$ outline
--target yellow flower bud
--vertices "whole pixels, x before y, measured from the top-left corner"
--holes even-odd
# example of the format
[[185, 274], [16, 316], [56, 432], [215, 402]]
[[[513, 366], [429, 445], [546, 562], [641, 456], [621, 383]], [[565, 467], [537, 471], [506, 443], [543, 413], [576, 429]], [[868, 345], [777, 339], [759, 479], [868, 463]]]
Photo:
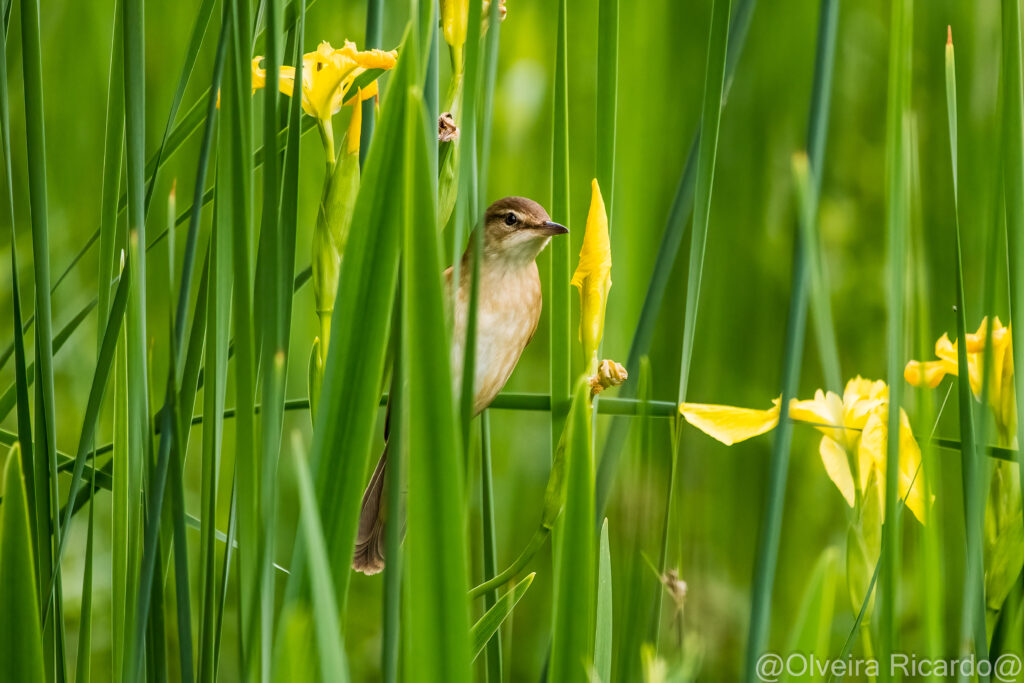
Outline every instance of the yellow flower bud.
[[579, 289], [581, 301], [580, 339], [583, 344], [585, 360], [591, 369], [589, 374], [595, 374], [597, 370], [597, 354], [603, 334], [607, 296], [612, 284], [610, 274], [612, 264], [607, 214], [598, 182], [595, 178], [592, 182], [592, 198], [578, 265], [570, 283]]
[[445, 40], [452, 49], [457, 69], [461, 70], [461, 55], [466, 40], [468, 19], [468, 0], [440, 0], [440, 7], [442, 31]]

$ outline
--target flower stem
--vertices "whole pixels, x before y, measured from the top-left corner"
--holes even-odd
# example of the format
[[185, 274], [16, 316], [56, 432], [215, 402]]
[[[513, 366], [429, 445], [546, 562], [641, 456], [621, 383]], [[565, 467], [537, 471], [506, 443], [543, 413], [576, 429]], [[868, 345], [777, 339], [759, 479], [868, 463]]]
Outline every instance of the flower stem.
[[318, 127], [325, 150], [328, 183], [333, 174], [336, 164], [336, 156], [332, 121], [329, 117], [328, 119], [320, 119], [318, 122]]

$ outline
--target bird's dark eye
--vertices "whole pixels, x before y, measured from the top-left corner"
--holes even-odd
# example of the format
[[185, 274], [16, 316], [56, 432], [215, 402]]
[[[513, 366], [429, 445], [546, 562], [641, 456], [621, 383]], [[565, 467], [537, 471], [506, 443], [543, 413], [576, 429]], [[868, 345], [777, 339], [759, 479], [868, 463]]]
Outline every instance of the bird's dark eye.
[[518, 221], [516, 214], [510, 211], [505, 217], [506, 224], [510, 226], [515, 225]]

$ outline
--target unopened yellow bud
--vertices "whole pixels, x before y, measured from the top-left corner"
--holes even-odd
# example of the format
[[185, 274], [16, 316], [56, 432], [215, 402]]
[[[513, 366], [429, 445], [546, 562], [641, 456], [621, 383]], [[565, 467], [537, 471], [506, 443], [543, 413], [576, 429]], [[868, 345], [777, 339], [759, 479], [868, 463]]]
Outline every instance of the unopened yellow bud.
[[570, 283], [579, 289], [581, 305], [580, 339], [583, 344], [585, 362], [589, 364], [591, 375], [597, 372], [597, 354], [603, 334], [607, 296], [612, 283], [610, 275], [612, 262], [606, 209], [597, 179], [592, 180], [592, 198], [578, 265]]

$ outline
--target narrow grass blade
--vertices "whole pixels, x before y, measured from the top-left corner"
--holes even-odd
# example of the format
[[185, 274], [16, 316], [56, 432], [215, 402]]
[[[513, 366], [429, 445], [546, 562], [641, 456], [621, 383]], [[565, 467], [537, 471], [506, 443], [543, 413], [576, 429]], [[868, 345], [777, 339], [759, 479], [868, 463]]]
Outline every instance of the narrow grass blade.
[[[264, 314], [263, 345], [261, 361], [263, 381], [262, 408], [262, 461], [261, 504], [263, 508], [261, 576], [262, 581], [264, 657], [270, 657], [274, 618], [274, 560], [276, 544], [274, 531], [278, 504], [277, 471], [283, 431], [291, 323], [298, 209], [300, 141], [302, 111], [300, 98], [292, 98], [286, 103], [288, 139], [279, 180], [271, 178], [268, 154], [264, 166], [264, 228], [261, 232], [261, 239], [267, 238], [268, 287], [263, 291], [268, 300], [259, 302], [269, 314]], [[279, 0], [270, 0], [267, 47], [268, 65], [280, 60], [270, 56], [282, 46], [271, 49], [271, 38], [278, 34], [281, 21]], [[305, 10], [300, 8], [295, 29], [295, 49], [292, 59], [297, 79], [302, 79], [302, 46], [304, 42]], [[266, 87], [265, 118], [273, 120], [272, 112], [277, 111], [276, 84]], [[264, 126], [264, 148], [271, 148], [275, 141], [278, 125], [276, 121]]]
[[[494, 517], [494, 496], [490, 423], [490, 415], [486, 410], [481, 414], [480, 423], [481, 453], [481, 523], [483, 535], [483, 581], [491, 580], [497, 573], [497, 541]], [[487, 682], [492, 683], [499, 683], [503, 677], [501, 632], [496, 630], [493, 638], [488, 640], [486, 662]], [[496, 589], [486, 593], [484, 597], [484, 608], [489, 611], [496, 603], [498, 598]]]
[[829, 121], [839, 8], [839, 0], [822, 0], [820, 6], [814, 77], [807, 135], [807, 155], [810, 179], [803, 194], [800, 226], [805, 226], [804, 243], [808, 245], [807, 254], [816, 338], [826, 387], [837, 394], [842, 392], [842, 377], [830, 303], [829, 284], [826, 276], [817, 225], [818, 201], [821, 194], [827, 136]]
[[[907, 128], [910, 95], [913, 17], [913, 0], [898, 0], [892, 3], [886, 145], [888, 264], [887, 375], [889, 389], [887, 454], [885, 480], [885, 525], [894, 527], [885, 536], [881, 551], [885, 559], [880, 580], [878, 635], [879, 657], [886, 662], [898, 648], [899, 629], [897, 621], [901, 535], [896, 512], [899, 500], [898, 491], [901, 406], [904, 382], [903, 375], [905, 356], [904, 301], [907, 243], [910, 216], [909, 197], [910, 187]], [[890, 680], [891, 671], [883, 670], [880, 677], [884, 681]]]
[[594, 634], [594, 594], [596, 582], [594, 509], [594, 471], [591, 424], [590, 388], [584, 377], [577, 382], [567, 423], [566, 444], [565, 507], [556, 538], [554, 554], [553, 627], [549, 675], [549, 681], [588, 681], [593, 662]]
[[[1024, 320], [1024, 206], [1017, 200], [1024, 192], [1024, 95], [1024, 76], [1021, 64], [1022, 56], [1019, 0], [1002, 0], [1002, 65], [1003, 139], [1002, 143], [1004, 196], [1014, 200], [1005, 202], [1006, 224], [1011, 291], [1011, 320]], [[1024, 404], [1018, 402], [1018, 441], [1024, 444]], [[1024, 343], [1014, 345], [1013, 356], [1016, 367], [1024, 367]], [[1024, 396], [1024, 372], [1015, 377], [1015, 388], [1018, 396]], [[1019, 461], [1024, 474], [1024, 459]]]
[[[383, 0], [367, 0], [367, 11], [365, 41], [365, 49], [382, 48]], [[376, 104], [372, 98], [362, 103], [362, 115], [361, 124], [362, 128], [360, 142], [360, 166], [364, 164], [372, 140], [375, 122]]]
[[[20, 8], [25, 109], [25, 135], [27, 151], [29, 198], [32, 232], [36, 320], [35, 351], [38, 379], [35, 385], [36, 420], [32, 472], [34, 491], [29, 494], [32, 498], [37, 536], [35, 545], [38, 563], [38, 580], [40, 584], [56, 570], [59, 582], [60, 566], [53, 563], [51, 542], [59, 542], [58, 515], [58, 483], [56, 453], [56, 422], [52, 338], [52, 305], [50, 293], [50, 263], [47, 206], [47, 184], [40, 13], [39, 0], [22, 0]], [[44, 635], [44, 649], [47, 662], [52, 662], [56, 668], [46, 667], [51, 678], [62, 678], [64, 664], [62, 611], [60, 602], [54, 605], [55, 619]]]
[[[125, 90], [128, 220], [128, 252], [129, 272], [133, 280], [127, 323], [127, 441], [129, 506], [138, 523], [128, 525], [134, 535], [141, 530], [141, 495], [145, 470], [149, 467], [151, 451], [146, 321], [145, 196], [144, 169], [145, 115], [144, 68], [145, 64], [143, 0], [124, 0], [122, 21], [124, 50], [123, 63]], [[125, 627], [128, 645], [124, 676], [128, 680], [135, 680], [141, 675], [146, 626], [150, 616], [148, 607], [153, 593], [151, 582], [141, 581], [138, 590], [138, 601], [133, 600], [134, 615], [126, 617]], [[143, 547], [135, 547], [130, 560], [130, 572], [145, 574], [145, 567], [138, 569], [136, 562], [149, 563], [150, 578], [156, 562], [155, 525], [149, 534], [154, 540]], [[160, 510], [161, 497], [151, 509]]]
[[537, 573], [530, 573], [495, 602], [473, 626], [471, 630], [472, 650], [474, 658], [479, 656], [498, 633], [502, 624], [511, 614], [513, 609], [526, 593]]
[[596, 176], [603, 193], [609, 219], [609, 227], [614, 226], [614, 208], [617, 104], [618, 86], [619, 10], [620, 0], [600, 0], [598, 4], [598, 48], [597, 71]]
[[249, 28], [252, 24], [249, 3], [237, 0], [228, 5], [226, 20], [230, 24], [227, 56], [221, 99], [221, 114], [230, 124], [222, 130], [218, 160], [218, 184], [224, 188], [218, 202], [217, 229], [228, 239], [232, 253], [233, 295], [231, 307], [235, 356], [235, 439], [239, 553], [238, 562], [240, 600], [239, 621], [241, 667], [242, 675], [259, 677], [263, 666], [263, 648], [261, 608], [259, 585], [260, 524], [262, 509], [259, 492], [262, 474], [255, 436], [255, 330], [253, 321], [251, 245], [253, 218], [253, 124], [250, 53], [251, 40]]
[[611, 674], [613, 647], [613, 631], [612, 572], [607, 519], [601, 525], [597, 587], [595, 650], [594, 669], [598, 681], [611, 682]]
[[[480, 41], [476, 34], [482, 24], [482, 3], [472, 2], [468, 15], [471, 28], [467, 39], [473, 43], [466, 53], [468, 78], [473, 80], [468, 88], [466, 112], [471, 111], [472, 136], [467, 136], [467, 143], [458, 147], [463, 156], [460, 164], [463, 169], [459, 179], [470, 190], [466, 193], [469, 209], [467, 231], [471, 231], [484, 210], [491, 125], [498, 42], [500, 31], [499, 6], [494, 3], [490, 4], [488, 17], [489, 27], [485, 39], [485, 48], [482, 58], [477, 47]], [[477, 324], [480, 293], [480, 270], [483, 259], [483, 239], [473, 241], [472, 278], [464, 344], [461, 395], [462, 442], [468, 444], [474, 399], [474, 384], [470, 379], [476, 375]], [[457, 251], [461, 246], [461, 235], [457, 235], [456, 251], [453, 255], [453, 282], [458, 282], [460, 263]], [[456, 207], [456, 222], [463, 220], [465, 203]], [[457, 287], [452, 287], [452, 295], [457, 297]]]
[[[7, 24], [5, 20], [0, 27], [0, 134], [2, 141], [7, 216], [10, 228], [12, 316], [15, 332], [12, 347], [15, 360], [15, 402], [18, 407], [17, 418], [17, 439], [20, 443], [21, 470], [25, 479], [25, 487], [28, 496], [27, 505], [31, 534], [30, 543], [36, 547], [50, 541], [37, 526], [37, 519], [34, 510], [35, 477], [43, 475], [34, 473], [32, 421], [28, 390], [29, 383], [23, 335], [17, 332], [23, 328], [22, 300], [20, 288], [15, 223], [10, 126], [10, 106], [7, 73], [6, 45], [7, 41]], [[40, 566], [33, 565], [33, 574], [37, 581], [41, 578]]]
[[[693, 208], [700, 126], [698, 126], [670, 210], [643, 305], [630, 348], [627, 364], [628, 373], [635, 375], [639, 370], [641, 358], [648, 354], [654, 335], [654, 330], [683, 239], [689, 224], [688, 218]], [[604, 515], [628, 430], [627, 421], [615, 419], [610, 423], [598, 469], [595, 525]], [[723, 98], [726, 97], [745, 43], [756, 0], [739, 0], [729, 30]], [[620, 389], [620, 396], [628, 398], [635, 396], [633, 383], [629, 382]]]
[[408, 432], [409, 458], [407, 566], [409, 630], [409, 671], [415, 671], [417, 678], [455, 682], [470, 680], [468, 569], [463, 502], [464, 481], [462, 451], [451, 381], [449, 336], [445, 320], [445, 301], [441, 275], [441, 255], [438, 232], [434, 224], [436, 196], [430, 171], [425, 127], [426, 115], [423, 100], [410, 89], [405, 115], [404, 242], [402, 265], [402, 292], [416, 292], [416, 298], [403, 297], [402, 340], [403, 367], [408, 380]]
[[219, 671], [221, 641], [223, 633], [224, 613], [227, 599], [228, 587], [231, 576], [231, 568], [234, 562], [234, 553], [237, 543], [237, 495], [234, 483], [238, 478], [233, 478], [230, 500], [228, 527], [222, 568], [217, 596], [217, 611], [215, 617], [213, 656], [213, 672]]
[[[480, 188], [480, 164], [478, 156], [479, 99], [480, 75], [484, 62], [480, 49], [482, 2], [471, 1], [467, 11], [467, 31], [465, 51], [465, 77], [462, 126], [464, 142], [458, 144], [458, 189], [454, 211], [455, 228], [453, 238], [452, 269], [452, 283], [462, 282], [462, 245], [477, 223], [481, 209]], [[473, 382], [469, 379], [475, 376], [477, 320], [479, 297], [479, 276], [483, 241], [474, 239], [470, 293], [463, 361], [459, 397], [462, 443], [469, 443], [469, 429], [473, 411]], [[452, 306], [456, 305], [458, 287], [451, 287]]]
[[[970, 382], [958, 382], [958, 390], [961, 466], [964, 482], [965, 522], [967, 526], [967, 569], [965, 578], [963, 604], [964, 610], [962, 636], [969, 639], [981, 635], [984, 644], [984, 611], [981, 520], [976, 515], [978, 510], [984, 510], [984, 503], [974, 499], [983, 494], [977, 480], [980, 475], [977, 434]], [[956, 319], [958, 346], [958, 368], [967, 371], [968, 365], [966, 342], [966, 307], [962, 255], [961, 232], [959, 222], [958, 140], [955, 56], [950, 29], [945, 52], [945, 73], [947, 112], [954, 194], [955, 255]]]
[[[477, 137], [478, 93], [482, 60], [480, 56], [480, 27], [482, 2], [468, 1], [463, 95], [462, 106], [461, 138], [475, 144], [460, 144], [454, 148], [460, 156], [457, 162], [458, 172], [458, 191], [455, 199], [452, 254], [453, 282], [461, 282], [461, 259], [463, 247], [478, 217], [473, 214], [479, 204], [476, 184], [479, 178], [476, 141]], [[468, 371], [468, 367], [463, 367], [464, 377]], [[462, 398], [463, 405], [467, 399]], [[473, 348], [467, 344], [467, 349]]]
[[[549, 251], [551, 255], [549, 302], [544, 307], [549, 310], [550, 338], [551, 442], [553, 454], [556, 450], [568, 416], [571, 394], [572, 343], [570, 297], [571, 262], [570, 239], [552, 240]], [[552, 194], [550, 213], [554, 221], [571, 226], [570, 208], [568, 86], [567, 37], [568, 33], [567, 0], [560, 0], [555, 55], [554, 106], [552, 144]]]
[[[280, 197], [280, 183], [282, 155], [275, 153], [279, 125], [289, 108], [282, 111], [279, 105], [279, 74], [283, 61], [282, 34], [280, 30], [280, 0], [272, 0], [268, 2], [260, 2], [257, 23], [265, 14], [268, 28], [265, 40], [265, 54], [263, 58], [266, 82], [259, 97], [263, 106], [263, 134], [264, 148], [272, 151], [264, 157], [262, 167], [262, 203], [258, 238], [253, 301], [267, 301], [270, 314], [258, 322], [255, 329], [255, 359], [261, 373], [267, 368], [262, 364], [265, 357], [263, 343], [274, 344], [278, 336], [276, 331], [278, 312], [277, 302], [269, 299], [277, 294], [275, 278], [279, 254], [275, 252], [275, 244], [278, 240], [278, 205]], [[266, 338], [268, 334], [272, 337], [269, 343]]]
[[128, 449], [128, 420], [127, 333], [123, 330], [120, 336], [115, 360], [112, 463], [112, 490], [111, 499], [112, 535], [111, 568], [113, 660], [112, 678], [117, 683], [128, 680], [126, 673], [130, 656], [129, 639], [133, 631], [129, 616], [134, 613], [137, 569], [139, 561], [137, 502], [134, 495]]
[[750, 683], [757, 680], [757, 664], [768, 642], [772, 597], [781, 533], [783, 508], [792, 434], [792, 422], [788, 420], [788, 407], [797, 390], [805, 333], [807, 298], [807, 268], [804, 256], [806, 244], [797, 248], [793, 266], [793, 280], [785, 339], [779, 425], [774, 434], [767, 498], [759, 536], [752, 593], [752, 612], [747, 647], [747, 656], [744, 680]]
[[14, 447], [9, 451], [4, 469], [3, 503], [0, 507], [0, 604], [5, 605], [0, 617], [0, 650], [4, 665], [5, 676], [17, 681], [43, 681], [46, 677], [44, 671], [43, 639], [38, 610], [33, 547], [27, 489], [22, 471], [19, 447]]
[[104, 145], [103, 169], [100, 204], [98, 294], [100, 317], [97, 327], [97, 345], [102, 344], [102, 336], [110, 301], [110, 284], [116, 275], [115, 260], [118, 249], [118, 232], [117, 217], [124, 147], [125, 112], [124, 108], [123, 55], [123, 32], [121, 23], [123, 15], [122, 0], [115, 0], [110, 63], [109, 68]]
[[[79, 623], [79, 636], [77, 653], [75, 683], [91, 683], [92, 630], [93, 570], [95, 550], [94, 540], [95, 534], [95, 503], [91, 502], [89, 512], [82, 589], [82, 598]], [[95, 489], [95, 478], [91, 482], [91, 487]]]
[[710, 213], [725, 75], [725, 69], [731, 0], [713, 0], [712, 21], [707, 53], [700, 136], [698, 147], [693, 226], [691, 233], [690, 257], [687, 278], [681, 369], [678, 392], [678, 402], [684, 402], [687, 396], [693, 346], [696, 338], [696, 326], [705, 250]]
[[[385, 545], [387, 562], [384, 571], [381, 666], [384, 683], [396, 683], [400, 677], [400, 657], [403, 646], [403, 619], [402, 610], [405, 605], [402, 598], [405, 560], [403, 553], [404, 532], [406, 527], [405, 496], [388, 496], [386, 518], [392, 522], [385, 527]], [[404, 293], [400, 282], [397, 288], [393, 318], [392, 344], [394, 360], [392, 379], [392, 390], [387, 398], [387, 403], [394, 412], [388, 422], [386, 483], [387, 491], [407, 491], [409, 452], [407, 435], [409, 408], [405, 364], [401, 348]]]
[[334, 596], [329, 557], [319, 513], [319, 506], [301, 442], [297, 436], [293, 437], [292, 459], [299, 490], [299, 498], [301, 503], [300, 524], [307, 549], [309, 571], [313, 594], [312, 609], [319, 655], [321, 679], [326, 682], [344, 683], [349, 680], [347, 665], [338, 617], [335, 607], [338, 599]]
[[495, 87], [502, 20], [500, 3], [491, 3], [486, 6], [487, 14], [482, 20], [487, 22], [488, 28], [484, 36], [483, 67], [481, 89], [481, 113], [478, 146], [480, 157], [479, 169], [484, 169], [475, 182], [477, 189], [477, 215], [483, 214], [488, 194], [487, 181], [487, 171], [490, 167], [490, 152], [493, 121]]

